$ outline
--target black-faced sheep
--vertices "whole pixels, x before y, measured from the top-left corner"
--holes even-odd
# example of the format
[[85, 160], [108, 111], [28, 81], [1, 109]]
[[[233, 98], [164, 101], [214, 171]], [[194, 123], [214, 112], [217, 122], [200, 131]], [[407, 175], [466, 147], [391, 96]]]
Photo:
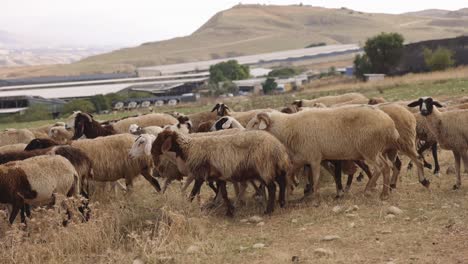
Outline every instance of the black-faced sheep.
[[217, 113], [219, 117], [227, 116], [231, 116], [237, 120], [244, 128], [250, 120], [257, 114], [263, 112], [278, 112], [277, 110], [271, 109], [257, 109], [244, 112], [235, 112], [231, 110], [228, 106], [223, 103], [221, 103], [217, 109]]
[[440, 112], [437, 108], [443, 105], [429, 97], [423, 97], [407, 105], [410, 107], [418, 107], [422, 116], [426, 119], [429, 129], [436, 137], [438, 142], [443, 149], [451, 150], [453, 153], [455, 161], [455, 168], [457, 179], [456, 184], [452, 187], [458, 190], [461, 186], [461, 178], [460, 163], [462, 158], [466, 169], [468, 166], [468, 129], [463, 125], [468, 123], [468, 110], [463, 110]]
[[227, 206], [227, 215], [233, 215], [232, 206], [227, 196], [226, 181], [234, 181], [238, 182], [248, 180], [249, 176], [258, 175], [257, 179], [263, 182], [268, 188], [268, 204], [265, 213], [273, 213], [276, 188], [275, 181], [279, 182], [280, 192], [280, 204], [284, 206], [286, 199], [286, 192], [287, 179], [286, 174], [289, 170], [290, 162], [285, 147], [275, 138], [267, 133], [255, 131], [244, 132], [240, 134], [211, 137], [202, 137], [194, 138], [172, 131], [163, 131], [157, 138], [152, 147], [153, 158], [158, 161], [162, 153], [174, 160], [180, 170], [187, 170], [196, 178], [195, 192], [198, 192], [202, 182], [209, 179], [216, 180], [222, 196]]
[[76, 140], [80, 138], [84, 135], [87, 138], [94, 138], [107, 136], [117, 134], [117, 131], [111, 126], [103, 126], [98, 122], [94, 120], [92, 115], [85, 113], [80, 112], [76, 114], [74, 121], [74, 134], [71, 140]]

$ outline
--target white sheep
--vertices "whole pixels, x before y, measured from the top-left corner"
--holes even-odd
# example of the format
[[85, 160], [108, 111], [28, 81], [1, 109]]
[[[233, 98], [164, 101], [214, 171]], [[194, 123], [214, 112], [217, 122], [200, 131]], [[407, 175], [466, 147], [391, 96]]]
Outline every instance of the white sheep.
[[[387, 159], [383, 157], [383, 152], [395, 145], [399, 137], [393, 121], [387, 114], [370, 106], [355, 106], [343, 107], [332, 109], [318, 109], [302, 111], [294, 114], [274, 113], [261, 113], [251, 120], [246, 128], [263, 130], [267, 131], [276, 137], [287, 147], [294, 165], [294, 172], [308, 164], [312, 167], [313, 180], [309, 181], [314, 184], [315, 205], [319, 204], [319, 189], [320, 164], [322, 160], [364, 160], [377, 172], [382, 171], [384, 178], [383, 188], [381, 198], [386, 199], [389, 194], [389, 174], [391, 165]], [[366, 187], [366, 192], [373, 184], [371, 179]]]
[[130, 125], [135, 124], [141, 127], [158, 126], [162, 127], [166, 125], [170, 125], [177, 124], [177, 119], [167, 114], [153, 113], [143, 115], [136, 117], [132, 117], [123, 119], [111, 125], [118, 133], [128, 133]]
[[72, 139], [74, 132], [69, 128], [64, 127], [66, 126], [54, 126], [50, 128], [48, 135], [50, 138], [56, 141], [61, 144], [68, 144]]
[[369, 99], [363, 95], [359, 93], [348, 93], [334, 96], [325, 96], [310, 100], [294, 100], [293, 104], [300, 108], [303, 107], [316, 107], [316, 104], [319, 103], [324, 105], [328, 107], [335, 105], [342, 104], [367, 104], [369, 101]]
[[419, 107], [420, 113], [426, 120], [430, 131], [435, 135], [438, 142], [442, 149], [451, 150], [453, 153], [455, 161], [455, 170], [457, 179], [453, 189], [459, 189], [461, 186], [461, 175], [460, 164], [462, 159], [464, 163], [465, 169], [468, 167], [468, 127], [464, 124], [468, 124], [468, 110], [459, 110], [443, 112], [438, 111], [438, 107], [444, 107], [439, 102], [430, 97], [422, 97], [417, 100], [407, 105], [410, 107]]
[[0, 154], [3, 153], [14, 151], [20, 151], [24, 150], [27, 145], [28, 144], [23, 143], [20, 143], [16, 144], [7, 145], [0, 147]]
[[142, 128], [136, 124], [132, 124], [129, 128], [129, 133], [135, 135], [149, 134], [157, 136], [159, 133], [163, 131], [163, 128], [158, 126], [150, 126]]

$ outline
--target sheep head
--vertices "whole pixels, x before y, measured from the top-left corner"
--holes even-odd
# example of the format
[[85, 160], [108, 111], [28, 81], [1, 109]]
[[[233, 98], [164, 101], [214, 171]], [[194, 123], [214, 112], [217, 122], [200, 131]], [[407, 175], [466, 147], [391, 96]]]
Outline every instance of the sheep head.
[[415, 107], [419, 106], [419, 107], [421, 114], [421, 115], [426, 116], [430, 115], [433, 111], [434, 107], [435, 106], [440, 108], [444, 106], [437, 101], [433, 100], [433, 98], [429, 97], [422, 97], [412, 103], [408, 104], [408, 107]]
[[189, 117], [184, 115], [181, 115], [177, 117], [177, 120], [180, 122], [177, 124], [177, 128], [180, 129], [182, 125], [186, 125], [189, 133], [192, 133], [193, 126], [191, 121]]
[[129, 152], [129, 158], [134, 159], [140, 157], [144, 155], [150, 156], [152, 154], [151, 152], [153, 143], [156, 139], [157, 138], [153, 135], [147, 134], [143, 134], [136, 138], [136, 139]]
[[303, 106], [303, 100], [296, 100], [291, 104], [297, 107], [298, 108], [304, 107]]
[[85, 124], [89, 124], [93, 122], [93, 117], [91, 114], [85, 113], [81, 113], [81, 112], [76, 114], [74, 125], [75, 131], [74, 135], [72, 139], [75, 140], [79, 138], [84, 134], [84, 130]]
[[183, 152], [181, 148], [178, 140], [181, 135], [177, 132], [166, 129], [160, 133], [157, 137], [153, 144], [151, 151], [155, 165], [158, 166], [160, 162], [161, 155], [167, 155], [175, 164], [175, 160], [179, 157], [183, 160], [185, 160], [187, 155]]
[[255, 117], [251, 119], [247, 125], [246, 129], [257, 130], [268, 130], [270, 127], [271, 123], [271, 119], [269, 113], [265, 112], [261, 112], [263, 113], [258, 113]]
[[217, 111], [217, 115], [220, 116], [224, 116], [229, 115], [230, 108], [226, 105], [223, 103], [217, 103], [214, 108], [213, 108], [211, 112]]
[[232, 128], [232, 123], [233, 121], [231, 117], [222, 117], [214, 123], [210, 130], [213, 131], [223, 130]]

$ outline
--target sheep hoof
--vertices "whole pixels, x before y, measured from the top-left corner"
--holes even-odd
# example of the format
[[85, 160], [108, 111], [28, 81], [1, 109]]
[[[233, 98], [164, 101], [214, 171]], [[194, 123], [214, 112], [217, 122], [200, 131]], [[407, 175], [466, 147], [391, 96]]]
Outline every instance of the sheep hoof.
[[396, 189], [396, 184], [390, 184], [390, 188], [393, 190], [394, 189]]
[[453, 186], [453, 190], [459, 190], [461, 186], [462, 185], [457, 184]]
[[430, 164], [424, 164], [424, 167], [430, 170], [432, 169], [432, 165]]
[[440, 172], [438, 171], [434, 171], [434, 176], [439, 177], [440, 177]]
[[319, 207], [320, 205], [320, 200], [316, 199], [312, 202], [312, 205], [315, 207]]
[[424, 187], [429, 188], [430, 184], [430, 181], [426, 179], [425, 178], [422, 182], [421, 180], [421, 183]]
[[344, 197], [344, 193], [342, 189], [341, 191], [338, 191], [335, 197], [335, 199], [340, 199]]
[[360, 182], [362, 181], [364, 177], [362, 173], [360, 173], [356, 179], [359, 183]]

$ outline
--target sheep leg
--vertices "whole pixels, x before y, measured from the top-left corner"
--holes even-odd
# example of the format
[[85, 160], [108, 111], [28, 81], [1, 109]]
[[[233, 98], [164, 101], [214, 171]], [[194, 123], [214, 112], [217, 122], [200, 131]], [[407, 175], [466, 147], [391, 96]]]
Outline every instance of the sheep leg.
[[151, 169], [147, 169], [143, 171], [142, 174], [147, 181], [154, 187], [157, 192], [159, 192], [161, 191], [161, 187], [157, 179], [152, 176], [152, 171]]
[[370, 190], [375, 184], [377, 180], [380, 173], [381, 173], [381, 169], [378, 162], [376, 161], [377, 157], [373, 158], [367, 158], [366, 160], [370, 166], [374, 169], [373, 175], [372, 176], [367, 183], [365, 189], [365, 194], [368, 194]]
[[[196, 177], [195, 182], [190, 195], [189, 197], [189, 201], [192, 202], [194, 198], [200, 191], [202, 185], [204, 181], [205, 180], [197, 178]], [[218, 183], [218, 187], [219, 189], [219, 185]]]
[[422, 157], [424, 165], [425, 168], [432, 169], [432, 165], [425, 160], [423, 153], [427, 150], [432, 147], [432, 144], [429, 142], [425, 142], [423, 145], [418, 148], [417, 153], [418, 153], [420, 157]]
[[217, 184], [224, 201], [227, 208], [226, 215], [226, 216], [231, 217], [233, 217], [234, 206], [231, 203], [228, 197], [226, 186], [226, 182], [224, 181], [217, 181]]
[[464, 169], [464, 173], [468, 173], [468, 156], [466, 155], [467, 152], [466, 151], [462, 151], [461, 153], [465, 153], [465, 154], [461, 154], [462, 162], [463, 160]]
[[398, 177], [401, 171], [402, 163], [399, 157], [397, 155], [394, 161], [393, 162], [394, 167], [393, 165], [392, 169], [393, 173], [392, 175], [390, 187], [392, 189], [396, 189], [396, 185], [398, 181]]
[[430, 185], [430, 181], [427, 180], [424, 175], [424, 167], [423, 163], [420, 159], [417, 153], [414, 148], [410, 148], [406, 150], [403, 153], [408, 156], [411, 160], [416, 166], [418, 171], [418, 175], [419, 181], [424, 187], [428, 188]]
[[274, 210], [275, 201], [276, 195], [276, 186], [274, 182], [269, 182], [271, 183], [267, 184], [268, 194], [268, 202], [267, 207], [265, 211], [265, 214], [271, 214]]
[[286, 173], [285, 171], [281, 171], [279, 175], [277, 175], [276, 180], [278, 182], [279, 190], [279, 203], [281, 207], [284, 207], [286, 204], [286, 197], [287, 179]]
[[182, 189], [181, 189], [184, 194], [186, 190], [190, 184], [194, 181], [195, 177], [196, 176], [190, 175], [189, 175], [186, 180], [183, 186], [182, 185]]
[[[355, 160], [357, 161], [354, 161], [356, 165], [357, 165], [365, 172], [369, 179], [371, 179], [373, 177], [371, 172], [368, 166], [365, 162], [360, 160]], [[362, 175], [361, 173], [360, 176]], [[360, 181], [359, 179], [357, 180]], [[359, 178], [359, 176], [357, 177]], [[362, 181], [362, 178], [361, 179]]]
[[304, 197], [306, 197], [313, 193], [314, 188], [314, 184], [313, 180], [312, 171], [310, 165], [305, 165], [304, 168], [304, 174], [307, 175], [308, 179], [308, 183], [306, 183], [304, 190]]
[[[437, 153], [438, 146], [437, 142], [433, 144], [431, 148], [435, 166], [433, 174], [438, 176], [440, 171], [440, 167], [438, 159], [438, 151]], [[466, 165], [465, 168], [466, 170]]]
[[247, 188], [247, 182], [241, 182], [240, 184], [239, 193], [237, 195], [237, 199], [235, 203], [236, 207], [242, 206], [246, 204], [245, 199], [245, 191]]
[[313, 187], [313, 191], [314, 199], [313, 204], [316, 208], [317, 207], [320, 205], [320, 199], [319, 188], [320, 182], [319, 184], [320, 174], [320, 160], [318, 161], [309, 163], [311, 164], [312, 174], [313, 180], [312, 178]]
[[215, 199], [218, 194], [218, 188], [215, 186], [213, 181], [209, 181], [208, 184], [209, 187], [213, 190], [215, 194]]
[[337, 199], [342, 197], [343, 195], [343, 191], [342, 180], [341, 175], [342, 177], [342, 170], [341, 161], [339, 161], [335, 160], [330, 162], [334, 165], [334, 178], [336, 187], [336, 191], [337, 193], [335, 198]]
[[[454, 190], [456, 190], [460, 188], [461, 186], [461, 167], [460, 169], [461, 163], [461, 156], [459, 152], [457, 151], [453, 151], [455, 162], [455, 168], [456, 174], [457, 180], [456, 178], [456, 183], [453, 187]], [[467, 154], [462, 154], [465, 155]]]
[[347, 180], [346, 186], [344, 191], [347, 193], [348, 192], [349, 192], [351, 185], [353, 181], [354, 174], [349, 174]]

